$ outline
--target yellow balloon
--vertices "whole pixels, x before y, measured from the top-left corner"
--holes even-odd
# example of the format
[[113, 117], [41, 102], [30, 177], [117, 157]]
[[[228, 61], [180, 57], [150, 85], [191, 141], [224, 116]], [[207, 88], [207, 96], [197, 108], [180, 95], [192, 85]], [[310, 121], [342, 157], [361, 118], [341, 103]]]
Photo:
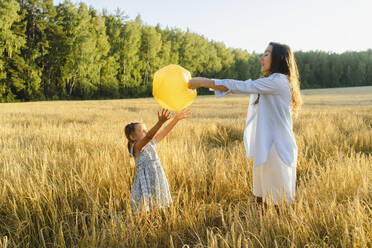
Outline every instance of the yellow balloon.
[[153, 95], [156, 100], [163, 108], [177, 111], [187, 107], [193, 102], [197, 95], [196, 90], [192, 90], [188, 88], [188, 82], [191, 78], [190, 72], [178, 65], [171, 64], [160, 69], [154, 74], [153, 87]]

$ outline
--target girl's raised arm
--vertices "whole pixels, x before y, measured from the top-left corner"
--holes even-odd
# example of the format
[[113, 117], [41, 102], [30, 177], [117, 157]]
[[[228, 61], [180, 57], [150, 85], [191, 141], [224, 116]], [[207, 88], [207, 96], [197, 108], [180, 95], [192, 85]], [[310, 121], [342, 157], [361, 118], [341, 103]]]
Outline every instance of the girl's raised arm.
[[191, 113], [190, 110], [186, 109], [183, 110], [178, 112], [177, 113], [173, 120], [160, 132], [155, 137], [155, 139], [157, 143], [161, 141], [174, 127], [178, 122], [179, 121], [186, 118], [189, 118]]
[[162, 125], [168, 120], [170, 119], [170, 113], [168, 110], [164, 109], [163, 108], [161, 112], [158, 112], [158, 121], [148, 132], [145, 137], [134, 144], [134, 156], [137, 157], [137, 156], [144, 146], [146, 146], [153, 138]]

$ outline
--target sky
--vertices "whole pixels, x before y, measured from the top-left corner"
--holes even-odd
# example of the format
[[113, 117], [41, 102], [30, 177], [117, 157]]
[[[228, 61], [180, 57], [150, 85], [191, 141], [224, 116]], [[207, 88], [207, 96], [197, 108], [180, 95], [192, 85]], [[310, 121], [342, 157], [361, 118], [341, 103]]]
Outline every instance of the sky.
[[[70, 0], [74, 3], [82, 2], [100, 11], [105, 8], [109, 13], [115, 13], [117, 7], [132, 19], [139, 15], [145, 24], [154, 26], [158, 24], [163, 28], [179, 28], [184, 31], [188, 30], [202, 35], [209, 40], [222, 42], [228, 47], [245, 49], [249, 52], [262, 53], [270, 41], [280, 42], [288, 45], [295, 51], [319, 50], [340, 53], [347, 51], [360, 51], [372, 48], [372, 0], [244, 0], [120, 0]], [[57, 5], [65, 0], [54, 0], [54, 4]]]

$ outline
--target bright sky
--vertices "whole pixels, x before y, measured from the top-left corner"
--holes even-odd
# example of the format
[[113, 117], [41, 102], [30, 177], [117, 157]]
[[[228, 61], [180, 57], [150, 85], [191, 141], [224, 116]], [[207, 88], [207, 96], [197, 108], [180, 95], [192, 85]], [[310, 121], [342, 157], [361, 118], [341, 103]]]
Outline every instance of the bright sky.
[[[133, 20], [139, 13], [144, 23], [151, 25], [160, 24], [162, 28], [168, 27], [191, 31], [199, 34], [211, 40], [224, 42], [226, 46], [245, 49], [251, 52], [263, 52], [270, 40], [287, 44], [295, 51], [320, 50], [339, 53], [350, 50], [355, 51], [365, 50], [372, 47], [372, 0], [182, 0], [81, 0], [86, 4], [98, 10], [106, 9], [113, 14], [115, 9], [119, 8]], [[53, 0], [56, 5], [65, 0]], [[82, 2], [79, 0], [70, 0], [74, 3]]]

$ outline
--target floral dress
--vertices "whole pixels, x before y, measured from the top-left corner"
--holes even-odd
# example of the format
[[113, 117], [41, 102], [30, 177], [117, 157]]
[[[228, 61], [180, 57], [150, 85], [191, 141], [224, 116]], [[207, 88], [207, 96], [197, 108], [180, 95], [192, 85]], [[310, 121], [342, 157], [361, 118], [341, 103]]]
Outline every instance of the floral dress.
[[[142, 209], [142, 207], [146, 210], [156, 206], [159, 208], [168, 207], [172, 202], [171, 196], [169, 190], [168, 182], [163, 169], [157, 153], [157, 147], [155, 139], [154, 139], [144, 147], [143, 147], [139, 154], [135, 159], [137, 171], [134, 180], [131, 193], [132, 204], [133, 212], [135, 212]], [[133, 146], [131, 150], [131, 156], [134, 156]]]

